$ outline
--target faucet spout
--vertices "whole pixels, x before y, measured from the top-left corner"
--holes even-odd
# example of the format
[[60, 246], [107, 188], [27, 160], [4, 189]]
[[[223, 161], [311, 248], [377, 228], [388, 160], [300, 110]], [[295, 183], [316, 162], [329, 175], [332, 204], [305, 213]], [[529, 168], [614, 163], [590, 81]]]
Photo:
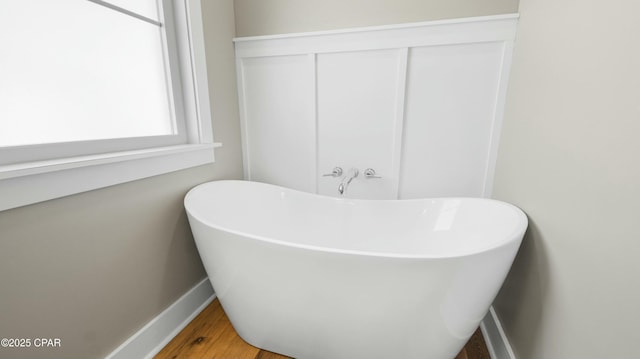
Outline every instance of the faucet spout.
[[340, 184], [338, 188], [338, 191], [340, 195], [344, 195], [349, 185], [352, 181], [353, 179], [357, 177], [359, 173], [358, 169], [354, 168], [351, 168]]

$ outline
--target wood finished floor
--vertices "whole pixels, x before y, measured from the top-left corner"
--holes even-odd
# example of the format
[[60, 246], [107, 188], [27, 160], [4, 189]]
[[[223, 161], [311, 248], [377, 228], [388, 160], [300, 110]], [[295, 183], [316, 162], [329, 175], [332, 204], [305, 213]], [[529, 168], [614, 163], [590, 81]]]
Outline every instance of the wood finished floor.
[[[236, 333], [219, 303], [217, 299], [208, 306], [153, 358], [158, 359], [291, 359], [289, 357], [259, 349], [243, 341]], [[490, 359], [488, 351], [480, 330], [478, 329], [455, 359]]]

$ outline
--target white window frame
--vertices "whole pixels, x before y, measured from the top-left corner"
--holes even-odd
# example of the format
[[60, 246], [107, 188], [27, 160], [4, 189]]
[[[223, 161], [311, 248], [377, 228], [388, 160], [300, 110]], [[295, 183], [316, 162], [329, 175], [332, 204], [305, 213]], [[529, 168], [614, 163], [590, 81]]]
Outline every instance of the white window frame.
[[[123, 141], [114, 141], [106, 146], [111, 152], [89, 155], [69, 156], [74, 150], [78, 143], [70, 145], [67, 149], [61, 145], [61, 154], [68, 150], [67, 156], [28, 162], [21, 162], [0, 166], [0, 211], [136, 180], [215, 162], [213, 149], [222, 145], [213, 141], [212, 120], [208, 87], [201, 6], [200, 0], [165, 0], [167, 5], [172, 5], [174, 17], [165, 19], [166, 26], [175, 28], [175, 39], [167, 39], [177, 43], [177, 51], [169, 51], [168, 55], [174, 63], [180, 63], [180, 78], [173, 77], [173, 81], [180, 83], [182, 96], [175, 96], [174, 106], [184, 114], [186, 143], [181, 144], [139, 149], [119, 150], [109, 147]], [[11, 150], [0, 150], [1, 156], [12, 156]], [[38, 151], [39, 146], [32, 146], [32, 151]], [[167, 32], [167, 36], [174, 36], [173, 32]], [[173, 71], [171, 77], [176, 75]]]

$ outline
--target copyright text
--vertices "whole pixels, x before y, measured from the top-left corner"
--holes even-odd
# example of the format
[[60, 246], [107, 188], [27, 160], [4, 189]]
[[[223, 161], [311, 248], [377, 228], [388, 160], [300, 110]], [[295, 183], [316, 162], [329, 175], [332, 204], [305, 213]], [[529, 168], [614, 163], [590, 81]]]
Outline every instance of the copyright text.
[[2, 338], [0, 341], [0, 346], [3, 348], [29, 348], [33, 347], [38, 348], [54, 348], [62, 346], [62, 342], [60, 338]]

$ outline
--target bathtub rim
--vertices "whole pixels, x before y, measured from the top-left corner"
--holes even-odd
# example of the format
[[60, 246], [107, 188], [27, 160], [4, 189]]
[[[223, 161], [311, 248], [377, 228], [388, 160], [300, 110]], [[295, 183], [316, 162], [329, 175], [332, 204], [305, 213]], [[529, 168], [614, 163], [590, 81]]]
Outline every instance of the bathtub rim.
[[[518, 242], [518, 248], [522, 241], [528, 227], [528, 218], [525, 212], [517, 206], [510, 203], [490, 198], [474, 197], [435, 197], [412, 199], [357, 199], [332, 197], [298, 190], [262, 182], [243, 180], [214, 180], [199, 184], [190, 189], [185, 196], [183, 202], [184, 207], [190, 221], [192, 217], [208, 227], [245, 238], [252, 239], [272, 244], [294, 248], [334, 254], [363, 256], [381, 258], [414, 259], [437, 259], [460, 258], [486, 253], [508, 245], [514, 242]], [[298, 195], [325, 198], [333, 201], [381, 203], [388, 202], [420, 202], [428, 200], [470, 200], [486, 202], [491, 202], [511, 208], [516, 215], [518, 222], [517, 229], [500, 240], [478, 250], [454, 254], [425, 254], [403, 253], [379, 252], [362, 250], [342, 249], [324, 246], [295, 243], [224, 227], [224, 226], [212, 224], [210, 221], [192, 213], [187, 204], [189, 198], [200, 188], [216, 182], [227, 182], [246, 183], [274, 188], [283, 191], [294, 192]]]

